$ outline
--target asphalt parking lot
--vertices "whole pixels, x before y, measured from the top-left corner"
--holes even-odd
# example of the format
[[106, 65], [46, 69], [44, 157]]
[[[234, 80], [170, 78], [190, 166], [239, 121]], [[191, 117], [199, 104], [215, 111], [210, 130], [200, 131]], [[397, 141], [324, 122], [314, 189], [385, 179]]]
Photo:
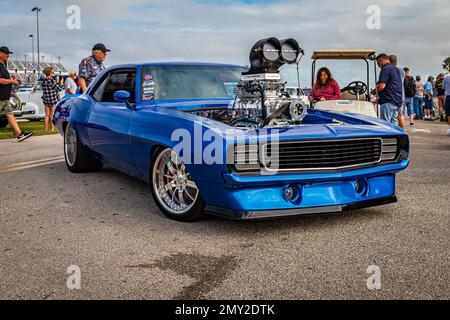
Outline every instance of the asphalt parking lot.
[[[7, 299], [329, 299], [450, 299], [449, 246], [450, 208], [449, 204], [450, 180], [450, 141], [445, 124], [420, 122], [410, 133], [412, 144], [412, 162], [410, 168], [398, 176], [397, 187], [399, 202], [395, 204], [338, 215], [307, 216], [267, 221], [239, 222], [210, 217], [194, 224], [183, 224], [169, 220], [160, 214], [151, 196], [148, 185], [107, 168], [99, 173], [75, 175], [67, 170], [63, 161], [62, 139], [59, 135], [34, 138], [21, 144], [14, 141], [0, 141], [0, 299]], [[382, 290], [372, 291], [367, 288], [367, 268], [372, 265], [378, 266], [382, 274]], [[67, 286], [67, 268], [73, 265], [79, 266], [81, 273], [81, 290], [70, 290]]]

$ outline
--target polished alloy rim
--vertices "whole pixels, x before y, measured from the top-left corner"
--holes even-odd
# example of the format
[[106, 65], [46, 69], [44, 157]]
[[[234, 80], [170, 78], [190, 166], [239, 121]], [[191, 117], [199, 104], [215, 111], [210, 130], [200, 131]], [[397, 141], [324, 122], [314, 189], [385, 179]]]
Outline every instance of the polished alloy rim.
[[20, 100], [17, 95], [13, 94], [12, 94], [10, 98], [10, 102], [13, 110], [16, 111], [20, 110], [21, 105]]
[[156, 160], [153, 171], [153, 186], [157, 199], [168, 212], [177, 215], [183, 214], [189, 211], [195, 204], [199, 196], [199, 191], [195, 183], [187, 171], [185, 166], [175, 152], [170, 149], [167, 149], [160, 153]]
[[65, 150], [66, 160], [69, 165], [69, 166], [73, 166], [75, 162], [77, 154], [77, 140], [76, 133], [72, 126], [69, 125], [66, 130], [65, 139]]

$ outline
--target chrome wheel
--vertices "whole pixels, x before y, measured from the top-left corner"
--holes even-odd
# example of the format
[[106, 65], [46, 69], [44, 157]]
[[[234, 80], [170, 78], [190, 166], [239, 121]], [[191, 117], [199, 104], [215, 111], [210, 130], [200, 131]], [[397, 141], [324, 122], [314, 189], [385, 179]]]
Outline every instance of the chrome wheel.
[[199, 195], [199, 191], [194, 181], [193, 181], [184, 164], [182, 164], [181, 160], [175, 152], [170, 149], [165, 149], [157, 157], [153, 167], [152, 177], [154, 193], [157, 197], [157, 201], [170, 213], [176, 215], [182, 215], [186, 213], [196, 205]]
[[21, 106], [21, 101], [17, 94], [12, 94], [10, 98], [10, 101], [13, 111], [20, 111], [22, 109]]
[[71, 167], [75, 165], [77, 154], [77, 138], [76, 133], [74, 129], [71, 125], [68, 125], [65, 134], [65, 157], [68, 164]]

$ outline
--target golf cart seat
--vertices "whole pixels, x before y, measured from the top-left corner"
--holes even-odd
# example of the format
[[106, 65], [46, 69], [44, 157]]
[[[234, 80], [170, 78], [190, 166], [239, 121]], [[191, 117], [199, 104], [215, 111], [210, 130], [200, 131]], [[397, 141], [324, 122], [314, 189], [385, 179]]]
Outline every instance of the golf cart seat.
[[[345, 90], [341, 93], [342, 95], [341, 99], [344, 100], [358, 100], [357, 96], [356, 96], [352, 94], [347, 90]], [[359, 97], [359, 101], [367, 101], [367, 95], [365, 94], [361, 94]]]

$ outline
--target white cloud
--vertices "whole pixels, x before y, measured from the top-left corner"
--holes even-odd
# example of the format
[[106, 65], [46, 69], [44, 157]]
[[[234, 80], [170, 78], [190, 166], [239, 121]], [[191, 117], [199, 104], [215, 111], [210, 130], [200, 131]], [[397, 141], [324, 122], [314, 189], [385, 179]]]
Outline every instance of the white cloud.
[[[0, 25], [3, 41], [17, 52], [29, 52], [31, 44], [27, 36], [35, 31], [35, 17], [30, 11], [32, 6], [37, 5], [43, 8], [41, 18], [41, 49], [55, 56], [61, 55], [67, 68], [74, 68], [83, 57], [88, 55], [93, 43], [103, 42], [113, 50], [107, 61], [107, 65], [129, 62], [167, 60], [209, 61], [248, 64], [248, 51], [256, 40], [269, 36], [297, 38], [308, 54], [302, 61], [302, 84], [308, 84], [310, 77], [310, 55], [315, 48], [374, 48], [377, 52], [397, 53], [401, 65], [408, 65], [414, 73], [425, 75], [439, 73], [443, 59], [450, 55], [450, 43], [448, 39], [448, 18], [450, 14], [450, 6], [447, 0], [434, 0], [425, 2], [417, 0], [405, 1], [377, 0], [373, 1], [331, 0], [314, 1], [310, 0], [265, 2], [258, 4], [247, 4], [237, 1], [217, 3], [182, 0], [176, 1], [113, 0], [108, 2], [87, 0], [61, 1], [14, 1], [4, 0], [0, 6], [11, 4], [8, 10], [2, 10], [0, 14]], [[349, 81], [362, 75], [364, 65], [330, 64], [338, 79]], [[77, 32], [65, 28], [66, 6], [73, 4], [81, 6], [82, 29]], [[377, 5], [381, 7], [382, 30], [369, 31], [366, 27], [366, 10], [369, 5]], [[293, 78], [295, 71], [289, 70], [289, 77]]]

